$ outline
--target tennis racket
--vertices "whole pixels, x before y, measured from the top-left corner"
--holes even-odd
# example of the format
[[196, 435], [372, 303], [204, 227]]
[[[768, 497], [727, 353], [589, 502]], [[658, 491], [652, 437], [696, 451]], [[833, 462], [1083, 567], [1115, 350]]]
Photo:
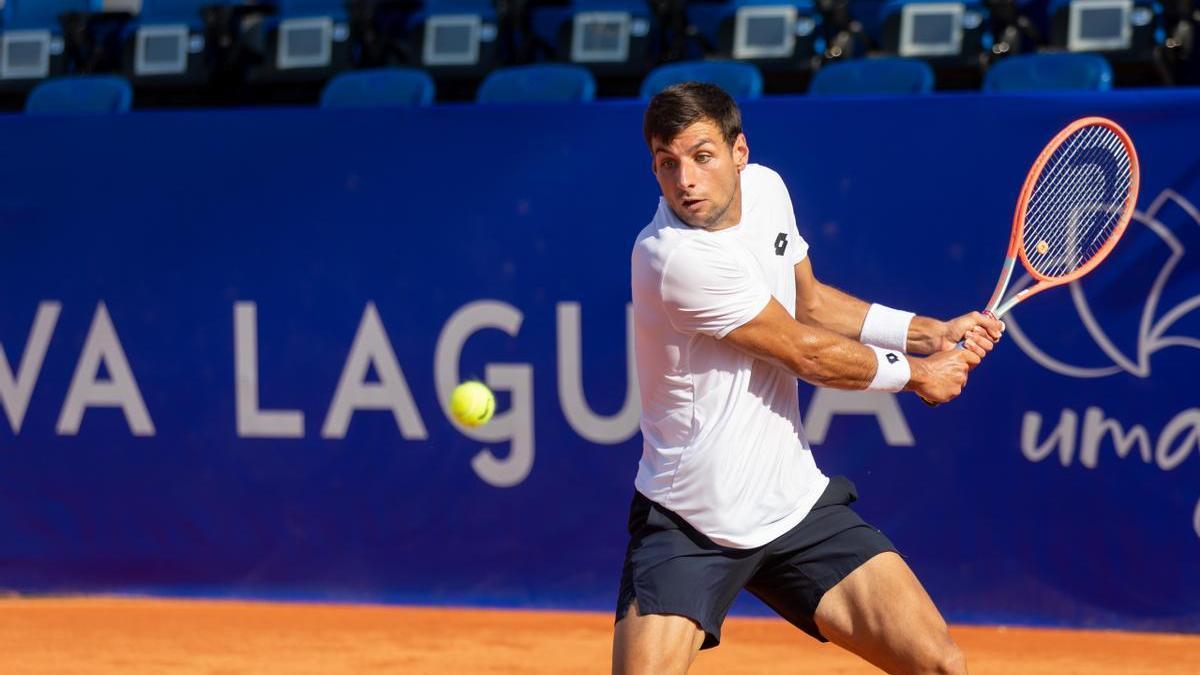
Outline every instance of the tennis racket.
[[[1139, 165], [1134, 145], [1126, 132], [1113, 121], [1099, 117], [1085, 117], [1071, 123], [1054, 137], [1041, 152], [1027, 175], [1017, 202], [1008, 249], [999, 279], [985, 311], [998, 320], [1023, 301], [1045, 290], [1075, 281], [1097, 267], [1111, 252], [1125, 231], [1134, 211], [1139, 189]], [[1036, 283], [1004, 299], [1018, 259]]]

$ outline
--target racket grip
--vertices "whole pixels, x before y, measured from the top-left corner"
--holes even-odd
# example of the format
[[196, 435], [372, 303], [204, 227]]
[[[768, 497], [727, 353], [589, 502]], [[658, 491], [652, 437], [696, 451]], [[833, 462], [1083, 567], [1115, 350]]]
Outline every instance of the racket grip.
[[[921, 397], [921, 399], [928, 407], [938, 407], [940, 404], [928, 400]], [[965, 349], [965, 338], [956, 343], [955, 349], [960, 350]], [[983, 310], [983, 314], [994, 318], [994, 316], [990, 310]]]
[[[988, 309], [984, 309], [980, 313], [990, 318], [996, 318], [993, 312]], [[965, 349], [965, 337], [956, 343], [956, 349]]]

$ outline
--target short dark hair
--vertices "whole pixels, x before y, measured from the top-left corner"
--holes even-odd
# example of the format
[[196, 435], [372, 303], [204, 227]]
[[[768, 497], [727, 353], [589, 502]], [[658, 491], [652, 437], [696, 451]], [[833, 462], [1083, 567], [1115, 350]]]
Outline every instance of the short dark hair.
[[727, 144], [731, 147], [742, 130], [741, 112], [730, 95], [718, 86], [699, 82], [685, 82], [668, 87], [653, 97], [650, 101], [644, 115], [644, 133], [647, 146], [651, 147], [655, 138], [665, 143], [669, 143], [686, 128], [703, 120], [711, 120], [719, 128]]

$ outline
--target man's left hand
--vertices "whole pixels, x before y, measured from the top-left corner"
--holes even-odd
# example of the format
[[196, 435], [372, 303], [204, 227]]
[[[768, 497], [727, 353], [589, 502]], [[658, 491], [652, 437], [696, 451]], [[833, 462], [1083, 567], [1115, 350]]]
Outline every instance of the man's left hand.
[[991, 350], [1001, 337], [1005, 328], [1003, 323], [989, 314], [978, 312], [969, 313], [942, 323], [939, 350], [944, 351], [956, 348], [959, 341], [963, 341], [965, 348], [969, 349], [982, 358]]

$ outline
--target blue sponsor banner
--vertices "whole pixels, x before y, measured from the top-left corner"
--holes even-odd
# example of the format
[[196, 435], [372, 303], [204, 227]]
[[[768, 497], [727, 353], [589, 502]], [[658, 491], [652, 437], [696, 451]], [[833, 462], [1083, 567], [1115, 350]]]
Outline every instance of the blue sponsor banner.
[[[629, 250], [658, 199], [634, 101], [574, 107], [444, 107], [413, 111], [276, 110], [150, 113], [87, 119], [3, 118], [6, 162], [0, 164], [0, 404], [0, 586], [23, 592], [122, 592], [610, 609], [615, 599], [640, 441], [628, 351]], [[1013, 312], [1008, 337], [974, 374], [962, 399], [932, 410], [913, 397], [803, 389], [801, 406], [820, 467], [858, 483], [861, 513], [893, 538], [950, 620], [1200, 631], [1200, 247], [1200, 91], [1160, 90], [1062, 97], [964, 96], [846, 100], [772, 99], [743, 106], [752, 158], [785, 177], [817, 277], [867, 299], [944, 318], [980, 307], [990, 294], [1005, 250], [1016, 194], [1037, 151], [1069, 120], [1092, 113], [1111, 117], [1130, 131], [1143, 163], [1138, 215], [1108, 263], [1081, 284], [1040, 295]], [[473, 431], [454, 427], [443, 410], [450, 386], [467, 377], [485, 378], [499, 394], [496, 421]], [[740, 611], [766, 612], [751, 600]]]

